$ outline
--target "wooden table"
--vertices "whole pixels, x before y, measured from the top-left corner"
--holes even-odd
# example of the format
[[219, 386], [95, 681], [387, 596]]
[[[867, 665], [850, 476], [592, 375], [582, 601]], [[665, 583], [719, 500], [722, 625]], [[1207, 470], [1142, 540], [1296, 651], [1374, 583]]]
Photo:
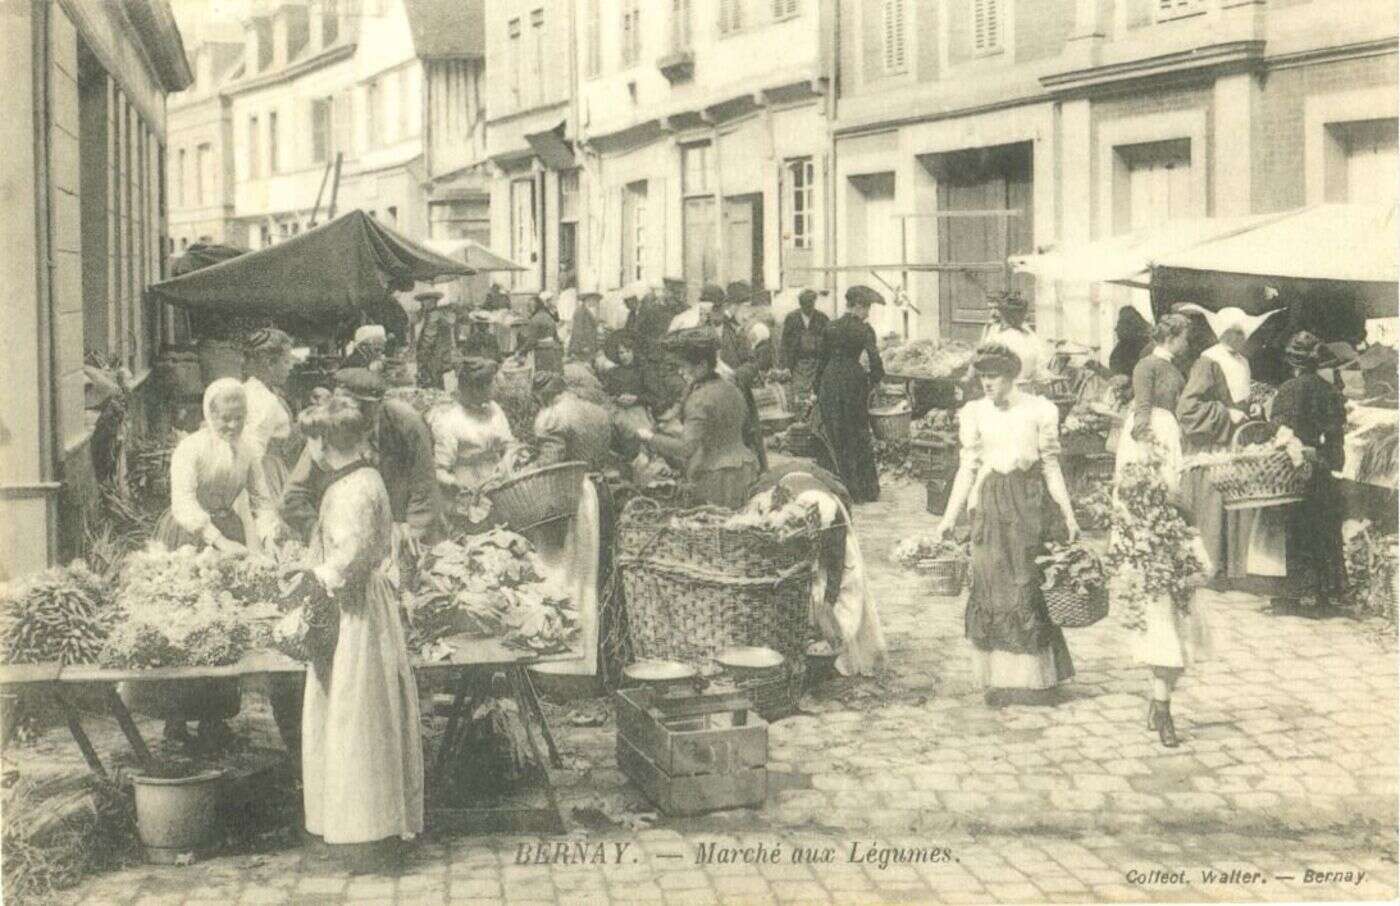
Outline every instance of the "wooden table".
[[[107, 706], [127, 739], [142, 769], [151, 770], [156, 766], [151, 752], [115, 687], [117, 683], [216, 679], [265, 674], [304, 673], [307, 665], [274, 651], [257, 651], [231, 665], [216, 667], [193, 667], [126, 669], [78, 665], [0, 665], [0, 689], [35, 687], [48, 693], [58, 705], [71, 733], [92, 773], [104, 778], [109, 776], [81, 723], [78, 711], [64, 688], [79, 684], [102, 684]], [[557, 824], [558, 804], [532, 724], [537, 723], [548, 754], [548, 765], [561, 769], [562, 761], [526, 667], [538, 664], [576, 659], [577, 652], [543, 656], [505, 646], [499, 640], [456, 636], [441, 640], [453, 651], [448, 659], [431, 661], [413, 660], [415, 674], [455, 674], [454, 698], [447, 729], [433, 761], [439, 776], [445, 770], [465, 728], [463, 718], [473, 703], [468, 695], [474, 679], [484, 674], [505, 673], [508, 695], [517, 701], [532, 756], [544, 775], [544, 788]]]

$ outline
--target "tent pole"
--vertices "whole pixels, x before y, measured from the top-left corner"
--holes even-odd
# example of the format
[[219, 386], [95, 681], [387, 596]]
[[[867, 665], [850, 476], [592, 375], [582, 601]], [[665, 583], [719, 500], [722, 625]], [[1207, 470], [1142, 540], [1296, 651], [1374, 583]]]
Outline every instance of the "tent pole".
[[343, 152], [337, 152], [334, 164], [334, 175], [328, 209], [327, 217], [328, 221], [334, 219], [335, 215], [341, 171]]
[[308, 228], [315, 227], [325, 189], [331, 173], [333, 162], [327, 161], [323, 176], [309, 221]]

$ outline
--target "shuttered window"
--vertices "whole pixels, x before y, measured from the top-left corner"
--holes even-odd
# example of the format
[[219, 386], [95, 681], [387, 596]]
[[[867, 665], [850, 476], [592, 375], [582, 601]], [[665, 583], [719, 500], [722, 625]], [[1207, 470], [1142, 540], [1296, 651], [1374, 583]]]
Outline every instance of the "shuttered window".
[[883, 0], [883, 58], [885, 74], [898, 74], [906, 71], [907, 63], [906, 36], [906, 0]]
[[672, 0], [672, 50], [678, 52], [690, 49], [691, 45], [691, 5], [690, 0]]
[[742, 0], [720, 0], [720, 11], [719, 30], [722, 35], [732, 34], [740, 30], [743, 26]]
[[640, 57], [640, 9], [639, 0], [624, 0], [622, 7], [622, 20], [621, 59], [624, 67], [636, 64]]
[[1163, 21], [1204, 12], [1205, 8], [1205, 0], [1154, 0], [1157, 21]]
[[772, 15], [775, 20], [780, 20], [798, 15], [798, 9], [799, 5], [798, 0], [772, 0]]
[[973, 51], [978, 54], [990, 54], [999, 52], [1003, 49], [1004, 31], [1002, 15], [1004, 0], [973, 0]]

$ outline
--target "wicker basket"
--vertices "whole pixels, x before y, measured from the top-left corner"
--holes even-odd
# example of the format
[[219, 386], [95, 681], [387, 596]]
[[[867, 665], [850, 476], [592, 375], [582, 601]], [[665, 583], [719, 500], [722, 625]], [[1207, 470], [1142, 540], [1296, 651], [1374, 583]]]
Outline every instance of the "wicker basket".
[[802, 689], [813, 564], [809, 561], [763, 577], [741, 577], [652, 558], [623, 555], [618, 558], [627, 608], [629, 635], [635, 656], [700, 664], [712, 659], [723, 650], [740, 646], [761, 646], [777, 650], [786, 659], [788, 707], [794, 707]]
[[715, 659], [722, 669], [725, 677], [738, 689], [747, 695], [760, 715], [771, 722], [791, 714], [794, 704], [791, 688], [790, 672], [785, 658], [775, 650], [760, 646], [746, 646], [720, 651]]
[[920, 561], [915, 568], [917, 572], [929, 579], [929, 591], [936, 596], [957, 597], [963, 589], [967, 573], [967, 562], [961, 558], [945, 557]]
[[915, 438], [910, 441], [910, 461], [917, 473], [925, 478], [950, 476], [956, 472], [959, 460], [959, 447], [927, 440]]
[[690, 510], [667, 509], [651, 498], [637, 497], [628, 501], [619, 520], [616, 545], [619, 557], [631, 557], [706, 570], [720, 575], [743, 578], [766, 578], [798, 565], [815, 563], [821, 530], [784, 535], [753, 528], [729, 528], [719, 525], [693, 525], [685, 517], [700, 514], [733, 515], [728, 511], [713, 507], [702, 507]]
[[573, 517], [576, 512], [587, 468], [583, 462], [566, 462], [521, 473], [507, 482], [487, 492], [492, 504], [492, 515], [519, 533], [543, 524]]
[[875, 437], [889, 441], [908, 441], [911, 435], [912, 411], [907, 403], [902, 402], [891, 407], [869, 409], [869, 416], [872, 432]]
[[1083, 593], [1070, 588], [1053, 588], [1044, 592], [1044, 598], [1050, 619], [1056, 625], [1062, 628], [1081, 628], [1093, 625], [1103, 619], [1109, 613], [1109, 603], [1106, 589], [1098, 589], [1091, 593]]
[[[1296, 503], [1304, 498], [1313, 473], [1315, 452], [1305, 447], [1303, 463], [1299, 466], [1294, 464], [1284, 449], [1258, 453], [1238, 453], [1229, 461], [1210, 465], [1208, 473], [1211, 483], [1222, 496], [1225, 510], [1264, 508]], [[1266, 426], [1258, 421], [1239, 426], [1232, 445], [1237, 448], [1246, 444], [1258, 442], [1269, 432]]]

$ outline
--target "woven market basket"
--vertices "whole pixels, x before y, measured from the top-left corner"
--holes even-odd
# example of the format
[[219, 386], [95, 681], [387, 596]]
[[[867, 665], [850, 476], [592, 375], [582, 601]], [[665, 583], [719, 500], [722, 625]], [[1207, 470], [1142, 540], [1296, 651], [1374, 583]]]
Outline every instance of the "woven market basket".
[[[1208, 472], [1211, 483], [1220, 492], [1226, 510], [1264, 508], [1296, 503], [1304, 498], [1313, 472], [1316, 453], [1305, 447], [1302, 465], [1295, 465], [1284, 449], [1262, 452], [1236, 453], [1229, 461], [1212, 464]], [[1235, 446], [1246, 442], [1254, 423], [1240, 427], [1236, 435]]]
[[792, 708], [800, 695], [806, 666], [804, 657], [814, 563], [804, 562], [767, 576], [742, 577], [653, 558], [624, 555], [617, 558], [628, 610], [629, 634], [635, 657], [665, 659], [691, 664], [704, 663], [726, 649], [742, 646], [763, 646], [783, 654], [786, 666], [787, 707]]
[[1053, 588], [1044, 592], [1044, 598], [1051, 622], [1062, 628], [1082, 628], [1093, 625], [1103, 619], [1109, 613], [1109, 603], [1106, 589], [1098, 589], [1091, 593], [1083, 593], [1071, 588]]
[[734, 514], [716, 507], [701, 507], [689, 510], [668, 509], [653, 499], [638, 496], [628, 501], [619, 520], [616, 545], [619, 557], [632, 557], [696, 568], [727, 576], [743, 578], [767, 578], [801, 564], [810, 564], [815, 561], [821, 532], [817, 530], [784, 535], [755, 528], [727, 528], [721, 525], [694, 525], [685, 517], [698, 515], [727, 516]]
[[908, 441], [911, 433], [912, 412], [907, 403], [900, 403], [891, 407], [873, 408], [868, 411], [872, 432], [876, 438], [891, 441]]
[[760, 646], [748, 646], [741, 648], [727, 649], [718, 653], [716, 659], [725, 677], [738, 689], [747, 695], [760, 715], [770, 722], [789, 715], [794, 704], [790, 683], [790, 672], [785, 658], [776, 651]]
[[584, 462], [566, 462], [521, 473], [507, 482], [487, 492], [492, 504], [492, 516], [519, 532], [547, 523], [573, 517], [576, 512], [587, 468]]
[[967, 562], [960, 558], [946, 557], [920, 561], [914, 569], [929, 580], [929, 590], [933, 595], [945, 597], [956, 597], [961, 593], [967, 574]]

